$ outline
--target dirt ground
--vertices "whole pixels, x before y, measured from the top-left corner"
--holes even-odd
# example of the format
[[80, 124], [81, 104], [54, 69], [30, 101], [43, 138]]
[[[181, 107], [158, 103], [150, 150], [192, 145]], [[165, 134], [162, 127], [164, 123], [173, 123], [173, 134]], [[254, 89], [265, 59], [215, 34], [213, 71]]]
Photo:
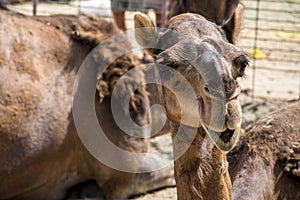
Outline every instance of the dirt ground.
[[[277, 73], [270, 73], [267, 71], [263, 71], [256, 77], [259, 82], [259, 84], [255, 87], [262, 88], [255, 91], [256, 98], [252, 98], [252, 77], [253, 69], [248, 69], [248, 75], [245, 79], [241, 80], [243, 86], [244, 92], [241, 96], [240, 99], [243, 111], [243, 128], [257, 119], [278, 108], [285, 106], [299, 98], [299, 74], [294, 74], [288, 73], [285, 75]], [[79, 12], [79, 8], [74, 1], [72, 5], [66, 4], [41, 3], [38, 8], [38, 14], [48, 15], [51, 14], [72, 14], [76, 15]], [[145, 200], [176, 200], [176, 189], [173, 187], [147, 193], [134, 198], [132, 199]], [[16, 11], [29, 15], [31, 15], [31, 10], [32, 6], [30, 2], [24, 4], [10, 5], [9, 8]], [[170, 135], [166, 135], [152, 141], [152, 147], [155, 148], [160, 145], [170, 142]], [[128, 12], [126, 16], [128, 20], [127, 21], [128, 26], [132, 28], [132, 13]], [[269, 92], [270, 84], [273, 87], [280, 88], [280, 90], [276, 90], [276, 92]], [[162, 152], [169, 156], [172, 154], [171, 146], [168, 151]], [[108, 20], [111, 20], [110, 12], [104, 13], [104, 14]], [[272, 98], [268, 98], [267, 93], [272, 93]], [[260, 98], [257, 96], [265, 96], [265, 98]], [[93, 13], [91, 10], [87, 12]]]

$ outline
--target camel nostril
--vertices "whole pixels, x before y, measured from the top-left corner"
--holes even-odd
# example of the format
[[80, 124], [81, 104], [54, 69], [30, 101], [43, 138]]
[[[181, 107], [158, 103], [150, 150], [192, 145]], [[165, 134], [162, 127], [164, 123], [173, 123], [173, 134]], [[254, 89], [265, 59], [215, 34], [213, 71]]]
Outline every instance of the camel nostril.
[[221, 132], [219, 137], [224, 143], [228, 143], [231, 139], [234, 134], [235, 130], [227, 129], [225, 131]]
[[204, 87], [204, 91], [205, 95], [212, 98], [217, 99], [222, 101], [225, 100], [224, 92], [219, 88], [213, 85], [205, 85]]

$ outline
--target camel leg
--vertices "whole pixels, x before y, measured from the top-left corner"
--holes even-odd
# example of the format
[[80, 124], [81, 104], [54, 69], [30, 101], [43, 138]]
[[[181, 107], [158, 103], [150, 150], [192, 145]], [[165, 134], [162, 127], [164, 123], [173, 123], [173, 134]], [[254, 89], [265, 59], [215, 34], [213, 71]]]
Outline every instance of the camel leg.
[[36, 16], [37, 9], [37, 5], [39, 1], [37, 0], [33, 0], [33, 16]]
[[113, 17], [116, 24], [118, 28], [124, 31], [126, 31], [126, 27], [125, 16], [125, 11], [119, 11], [121, 12], [113, 13]]

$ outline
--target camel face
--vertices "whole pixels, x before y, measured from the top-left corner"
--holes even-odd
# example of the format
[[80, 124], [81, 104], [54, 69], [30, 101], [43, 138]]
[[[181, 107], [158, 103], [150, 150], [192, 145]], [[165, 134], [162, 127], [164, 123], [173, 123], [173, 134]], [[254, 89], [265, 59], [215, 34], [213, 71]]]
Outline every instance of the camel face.
[[[162, 94], [167, 112], [168, 117], [171, 121], [195, 127], [201, 125], [216, 143], [220, 149], [225, 150], [231, 149], [235, 143], [238, 137], [239, 128], [241, 124], [241, 110], [238, 99], [241, 90], [237, 78], [244, 75], [245, 69], [248, 64], [248, 59], [246, 55], [242, 50], [227, 42], [225, 35], [219, 27], [197, 14], [184, 14], [173, 17], [169, 22], [167, 30], [161, 33], [156, 33], [154, 29], [147, 34], [155, 34], [155, 37], [147, 36], [149, 43], [149, 38], [155, 38], [156, 50], [150, 50], [153, 55], [156, 59], [158, 66], [167, 66], [172, 70], [160, 70], [159, 74], [163, 85], [168, 87], [162, 87]], [[136, 27], [151, 27], [150, 20], [140, 13], [135, 16]], [[137, 29], [136, 34], [138, 42], [145, 46], [145, 41], [142, 41], [145, 36], [139, 38], [139, 32]], [[184, 121], [181, 116], [188, 116]], [[173, 69], [177, 73], [172, 73]], [[190, 93], [192, 87], [193, 94]], [[180, 76], [185, 78], [177, 78]]]

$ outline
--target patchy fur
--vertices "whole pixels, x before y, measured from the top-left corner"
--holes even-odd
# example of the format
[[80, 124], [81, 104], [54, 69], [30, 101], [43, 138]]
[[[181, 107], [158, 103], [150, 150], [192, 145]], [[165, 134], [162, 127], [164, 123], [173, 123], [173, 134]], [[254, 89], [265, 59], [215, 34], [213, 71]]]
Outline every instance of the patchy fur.
[[116, 40], [118, 41], [108, 41], [108, 43], [105, 47], [109, 46], [111, 48], [99, 48], [93, 51], [93, 58], [95, 63], [104, 62], [110, 63], [109, 67], [105, 71], [102, 77], [98, 76], [98, 82], [97, 89], [100, 103], [105, 99], [103, 98], [110, 96], [113, 90], [115, 85], [120, 77], [126, 72], [134, 68], [139, 66], [139, 62], [136, 56], [130, 53], [119, 57], [115, 59], [116, 55], [120, 55], [120, 52], [123, 52], [125, 47], [130, 50], [131, 45], [128, 41], [125, 34], [120, 32], [113, 24], [112, 22], [108, 22], [105, 20], [96, 16], [78, 16], [80, 17], [73, 16], [57, 15], [50, 17], [36, 17], [38, 21], [42, 22], [49, 26], [55, 27], [56, 29], [61, 30], [68, 35], [74, 40], [79, 42], [84, 45], [89, 47], [91, 50], [111, 36], [118, 34], [120, 35]]
[[300, 180], [300, 141], [296, 141], [291, 143], [292, 146], [288, 147], [288, 146], [282, 148], [279, 154], [279, 159], [284, 167], [284, 171], [287, 173], [292, 175]]
[[[230, 163], [230, 172], [233, 182], [233, 199], [296, 199], [300, 198], [299, 167], [299, 149], [300, 127], [299, 119], [300, 107], [300, 101], [285, 108], [275, 111], [255, 122], [247, 127], [239, 145], [228, 155]], [[260, 183], [258, 189], [257, 185], [258, 181]]]

